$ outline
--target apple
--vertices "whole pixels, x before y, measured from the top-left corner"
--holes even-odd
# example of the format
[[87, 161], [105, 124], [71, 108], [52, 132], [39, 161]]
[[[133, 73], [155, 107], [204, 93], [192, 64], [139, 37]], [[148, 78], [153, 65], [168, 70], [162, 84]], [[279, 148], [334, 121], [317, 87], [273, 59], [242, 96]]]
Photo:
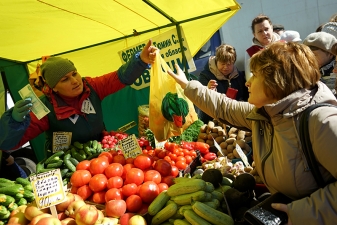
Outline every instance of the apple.
[[96, 221], [95, 225], [120, 225], [119, 223], [119, 219], [110, 217], [104, 217], [104, 218], [101, 223], [97, 223]]
[[77, 225], [75, 219], [68, 217], [68, 218], [61, 220], [61, 224], [64, 225]]
[[75, 211], [86, 204], [83, 200], [78, 200], [76, 201], [75, 201], [71, 203], [70, 204], [65, 212], [65, 213], [68, 217], [75, 218]]
[[106, 203], [105, 208], [106, 215], [110, 217], [120, 218], [126, 211], [126, 202], [123, 200], [111, 200]]
[[65, 197], [65, 201], [61, 203], [56, 205], [55, 207], [56, 207], [57, 212], [64, 212], [73, 201], [75, 201], [75, 195], [72, 193], [68, 192]]
[[132, 216], [137, 215], [134, 213], [126, 213], [122, 215], [119, 219], [119, 221], [120, 225], [128, 225], [128, 222]]
[[88, 205], [86, 204], [79, 208], [75, 211], [75, 220], [77, 224], [78, 225], [93, 225], [97, 221], [99, 214], [97, 208], [93, 205]]
[[52, 216], [53, 217], [46, 217], [39, 220], [36, 225], [62, 225], [61, 221], [59, 219]]
[[34, 202], [29, 203], [26, 208], [24, 213], [25, 213], [26, 220], [27, 219], [31, 221], [34, 217], [35, 217], [42, 214], [46, 213], [50, 213], [50, 209], [49, 208], [39, 209], [37, 206], [35, 201], [32, 201]]
[[50, 214], [48, 213], [44, 213], [39, 215], [38, 215], [33, 218], [30, 222], [29, 225], [36, 225], [41, 219], [49, 217], [54, 217]]
[[24, 213], [27, 207], [27, 205], [22, 205], [18, 207], [11, 212], [10, 217], [8, 221], [8, 224], [14, 224], [27, 225], [29, 222], [30, 221], [26, 218]]
[[128, 223], [128, 225], [147, 225], [146, 220], [144, 219], [145, 218], [139, 215], [133, 215], [135, 216], [131, 217]]
[[75, 200], [75, 201], [79, 200], [83, 200], [83, 199], [80, 195], [76, 194], [74, 194]]
[[98, 217], [96, 222], [94, 223], [97, 224], [101, 224], [104, 218], [105, 218], [104, 214], [101, 210], [97, 210], [98, 212]]

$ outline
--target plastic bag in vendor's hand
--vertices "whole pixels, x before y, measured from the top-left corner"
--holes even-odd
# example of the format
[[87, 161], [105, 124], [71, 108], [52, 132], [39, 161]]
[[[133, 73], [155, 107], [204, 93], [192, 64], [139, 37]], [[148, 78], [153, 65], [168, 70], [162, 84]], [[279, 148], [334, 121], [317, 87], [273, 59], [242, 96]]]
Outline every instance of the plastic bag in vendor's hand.
[[192, 102], [184, 95], [183, 90], [172, 77], [167, 74], [168, 66], [166, 62], [161, 58], [160, 54], [157, 54], [155, 62], [151, 69], [150, 91], [149, 120], [149, 127], [158, 141], [164, 141], [173, 136], [180, 136], [184, 130], [195, 121], [198, 119]]

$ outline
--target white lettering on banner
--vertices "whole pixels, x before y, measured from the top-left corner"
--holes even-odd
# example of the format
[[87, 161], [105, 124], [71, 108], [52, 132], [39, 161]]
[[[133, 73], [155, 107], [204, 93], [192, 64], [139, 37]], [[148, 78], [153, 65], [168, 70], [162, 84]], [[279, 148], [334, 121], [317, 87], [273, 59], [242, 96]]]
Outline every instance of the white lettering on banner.
[[[185, 71], [185, 68], [182, 62], [183, 62], [182, 58], [180, 42], [177, 33], [177, 31], [174, 27], [173, 29], [157, 36], [153, 37], [152, 40], [153, 45], [160, 49], [160, 53], [161, 57], [165, 60], [171, 69], [176, 73], [174, 65], [177, 64]], [[125, 63], [129, 61], [131, 57], [134, 53], [143, 49], [147, 42], [146, 40], [144, 43], [140, 43], [136, 45], [127, 48], [123, 50], [118, 53], [121, 59], [122, 63]], [[139, 90], [150, 86], [150, 70], [145, 70], [143, 73], [131, 86], [134, 90]], [[187, 66], [187, 71], [191, 72], [196, 70], [196, 68], [187, 43], [184, 34], [183, 30], [181, 30], [182, 37], [181, 41], [182, 41], [184, 53], [188, 63]]]

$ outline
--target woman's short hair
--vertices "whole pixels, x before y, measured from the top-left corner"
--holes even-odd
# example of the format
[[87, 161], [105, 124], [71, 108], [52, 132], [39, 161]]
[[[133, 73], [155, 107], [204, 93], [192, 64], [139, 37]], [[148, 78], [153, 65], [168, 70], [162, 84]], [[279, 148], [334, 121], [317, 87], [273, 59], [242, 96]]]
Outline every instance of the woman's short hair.
[[318, 63], [310, 48], [302, 44], [290, 42], [286, 43], [282, 42], [274, 42], [266, 47], [266, 49], [260, 51], [253, 56], [250, 61], [250, 67], [253, 74], [264, 78], [264, 90], [266, 94], [272, 98], [279, 100], [300, 89], [312, 89], [320, 79], [321, 75], [320, 75]]
[[234, 47], [230, 45], [226, 44], [222, 44], [216, 48], [216, 54], [215, 52], [216, 60], [218, 61], [226, 63], [235, 63], [237, 55], [236, 56], [236, 51]]
[[263, 14], [260, 14], [252, 20], [251, 27], [253, 33], [255, 33], [255, 25], [261, 23], [266, 20], [270, 23], [271, 27], [272, 25], [272, 23], [269, 17]]

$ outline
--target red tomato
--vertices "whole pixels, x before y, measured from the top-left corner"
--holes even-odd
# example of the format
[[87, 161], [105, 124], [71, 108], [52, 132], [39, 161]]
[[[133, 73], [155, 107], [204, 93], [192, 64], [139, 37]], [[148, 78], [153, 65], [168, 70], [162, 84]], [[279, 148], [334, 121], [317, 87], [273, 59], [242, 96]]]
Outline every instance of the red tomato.
[[111, 154], [108, 152], [104, 152], [100, 153], [101, 154], [97, 157], [107, 157], [109, 164], [112, 163], [113, 158], [112, 154]]
[[144, 170], [145, 170], [151, 167], [152, 163], [152, 162], [151, 158], [147, 155], [143, 154], [141, 154], [137, 156], [134, 161], [134, 165], [138, 168]]
[[182, 170], [186, 169], [187, 165], [188, 166], [185, 161], [177, 161], [176, 164], [175, 164], [178, 169]]
[[82, 197], [83, 200], [85, 200], [91, 196], [92, 195], [92, 191], [88, 185], [84, 185], [80, 187], [77, 190], [77, 196], [78, 194], [81, 198]]
[[108, 189], [115, 188], [121, 188], [123, 185], [123, 179], [121, 177], [117, 176], [113, 177], [112, 177], [108, 179], [107, 187]]
[[192, 156], [188, 155], [185, 156], [186, 164], [190, 165], [189, 164], [193, 161]]
[[139, 195], [141, 198], [143, 202], [147, 203], [151, 203], [159, 194], [159, 188], [157, 184], [155, 182], [151, 181], [147, 181], [142, 184], [139, 190]]
[[186, 160], [184, 156], [178, 156], [176, 160], [175, 159], [176, 163], [178, 161], [182, 161], [186, 162]]
[[171, 162], [172, 161], [170, 157], [171, 156], [165, 156], [163, 159], [169, 162]]
[[144, 175], [144, 182], [148, 181], [152, 181], [156, 183], [157, 184], [159, 184], [161, 181], [161, 175], [158, 171], [154, 170], [149, 170], [145, 172]]
[[128, 164], [133, 164], [134, 160], [134, 158], [130, 157], [128, 158], [127, 158], [125, 163]]
[[76, 170], [72, 175], [70, 181], [72, 185], [72, 186], [76, 187], [80, 187], [89, 183], [89, 182], [92, 177], [91, 173], [87, 170]]
[[111, 200], [122, 200], [123, 198], [122, 194], [120, 190], [116, 188], [112, 188], [108, 190], [105, 195], [105, 201], [107, 202]]
[[172, 166], [171, 174], [170, 175], [174, 177], [177, 177], [179, 173], [179, 169], [175, 166]]
[[90, 180], [89, 185], [90, 189], [94, 192], [99, 192], [105, 190], [107, 186], [107, 177], [103, 174], [95, 174]]
[[170, 163], [163, 159], [158, 159], [160, 160], [157, 160], [154, 166], [154, 169], [158, 171], [162, 176], [167, 176], [171, 174], [172, 167]]
[[176, 177], [171, 176], [170, 174], [169, 176], [163, 177], [162, 178], [161, 184], [162, 183], [166, 183], [169, 187], [174, 184], [174, 178]]
[[119, 163], [123, 165], [127, 164], [126, 163], [126, 161], [124, 155], [120, 154], [119, 154], [113, 157], [113, 163]]
[[113, 157], [119, 154], [118, 153], [116, 150], [115, 150], [110, 150], [109, 152]]
[[108, 179], [112, 177], [117, 176], [121, 177], [123, 173], [123, 165], [119, 163], [111, 163], [105, 170], [104, 172], [106, 176]]
[[158, 184], [159, 190], [160, 194], [161, 192], [168, 189], [168, 185], [165, 183], [160, 183]]
[[127, 184], [122, 187], [122, 191], [123, 197], [129, 197], [129, 196], [137, 194], [137, 190], [138, 188], [136, 184], [134, 183], [129, 183], [131, 184]]
[[136, 214], [144, 216], [145, 215], [149, 212], [148, 211], [149, 204], [143, 202], [142, 206], [140, 210], [136, 212]]
[[133, 164], [125, 164], [123, 167], [123, 172], [122, 177], [125, 181], [126, 175], [126, 174], [131, 168], [135, 168], [135, 165]]
[[126, 205], [127, 211], [132, 212], [137, 212], [142, 208], [143, 202], [140, 196], [136, 195], [130, 195], [126, 200]]
[[91, 160], [90, 167], [89, 169], [92, 175], [99, 174], [103, 174], [106, 168], [108, 167], [109, 163], [107, 158], [105, 157], [98, 157], [100, 158], [95, 158]]
[[134, 184], [139, 185], [143, 183], [144, 179], [144, 174], [142, 170], [137, 168], [131, 168], [126, 174], [126, 180], [125, 180], [127, 184], [136, 183]]
[[76, 187], [72, 185], [70, 191], [70, 193], [77, 194], [78, 187]]
[[76, 170], [89, 170], [90, 165], [90, 161], [88, 160], [84, 160], [80, 162], [79, 162], [76, 167]]
[[92, 199], [92, 201], [98, 204], [104, 204], [105, 202], [105, 196], [106, 192], [104, 191], [100, 191], [102, 192], [97, 192], [93, 194]]

